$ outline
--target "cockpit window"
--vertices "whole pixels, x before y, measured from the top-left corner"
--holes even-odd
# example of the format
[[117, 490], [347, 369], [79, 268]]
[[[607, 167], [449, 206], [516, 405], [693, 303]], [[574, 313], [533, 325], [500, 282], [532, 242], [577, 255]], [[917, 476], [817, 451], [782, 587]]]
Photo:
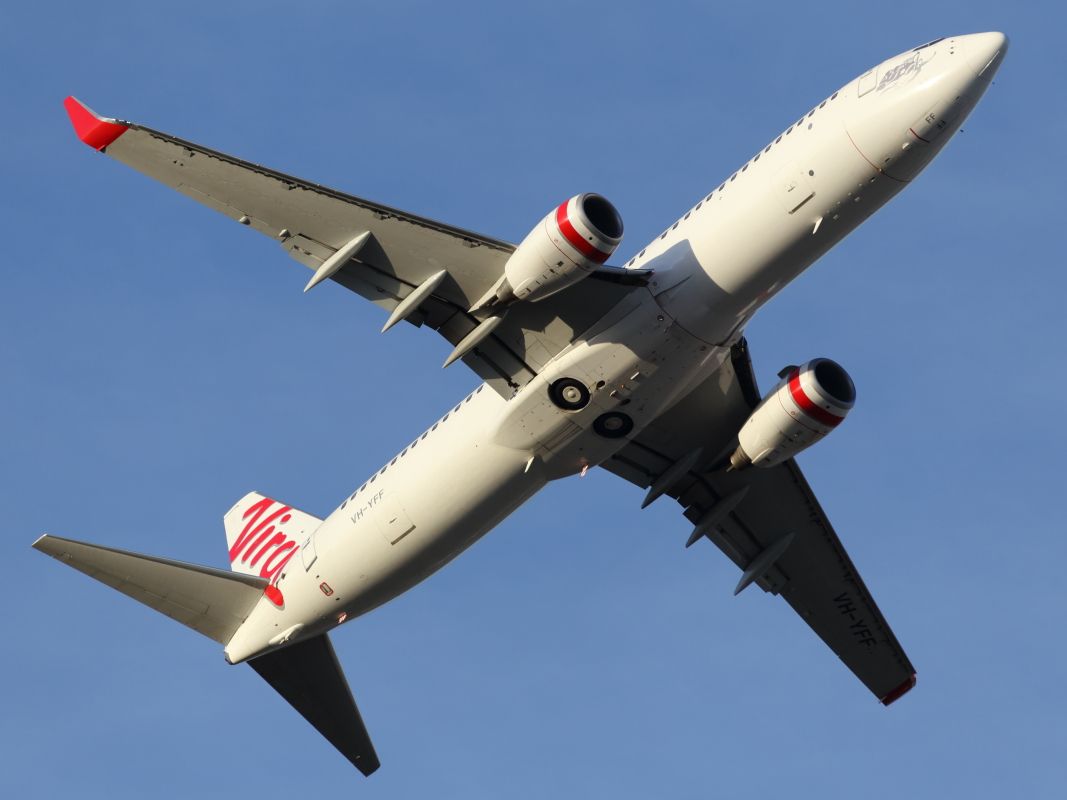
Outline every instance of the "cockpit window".
[[917, 52], [921, 50], [932, 46], [944, 41], [945, 37], [941, 37], [915, 48], [912, 52]]

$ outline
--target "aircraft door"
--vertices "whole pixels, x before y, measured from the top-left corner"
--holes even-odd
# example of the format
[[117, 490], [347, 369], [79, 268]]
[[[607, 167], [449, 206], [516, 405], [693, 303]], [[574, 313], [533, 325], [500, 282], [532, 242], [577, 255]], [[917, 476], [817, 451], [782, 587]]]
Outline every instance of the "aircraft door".
[[307, 537], [301, 546], [301, 558], [306, 571], [308, 571], [317, 559], [317, 552], [316, 547], [315, 532], [313, 531]]

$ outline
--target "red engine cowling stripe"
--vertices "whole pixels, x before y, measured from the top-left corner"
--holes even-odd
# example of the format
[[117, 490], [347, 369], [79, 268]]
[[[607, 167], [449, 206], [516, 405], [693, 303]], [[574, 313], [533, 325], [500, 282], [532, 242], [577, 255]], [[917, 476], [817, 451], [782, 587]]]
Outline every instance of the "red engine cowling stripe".
[[610, 253], [602, 252], [591, 244], [578, 233], [568, 218], [567, 213], [568, 199], [557, 208], [556, 217], [557, 224], [562, 234], [566, 240], [587, 258], [597, 263], [603, 263], [610, 257]]
[[808, 416], [826, 426], [836, 427], [844, 418], [836, 415], [817, 405], [804, 391], [801, 385], [799, 371], [795, 371], [790, 378], [789, 389], [793, 399], [801, 410]]

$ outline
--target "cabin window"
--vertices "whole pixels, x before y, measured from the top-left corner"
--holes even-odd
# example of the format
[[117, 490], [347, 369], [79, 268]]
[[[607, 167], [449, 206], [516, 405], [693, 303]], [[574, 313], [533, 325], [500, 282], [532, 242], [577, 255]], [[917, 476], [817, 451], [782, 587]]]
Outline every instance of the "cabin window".
[[687, 212], [685, 216], [683, 217], [683, 221], [686, 220], [688, 220], [691, 214], [691, 212]]
[[702, 202], [698, 202], [698, 203], [694, 209], [694, 211], [695, 211], [699, 210], [702, 206], [704, 201], [700, 201]]
[[838, 97], [839, 92], [835, 92], [831, 97], [830, 100], [832, 101]]

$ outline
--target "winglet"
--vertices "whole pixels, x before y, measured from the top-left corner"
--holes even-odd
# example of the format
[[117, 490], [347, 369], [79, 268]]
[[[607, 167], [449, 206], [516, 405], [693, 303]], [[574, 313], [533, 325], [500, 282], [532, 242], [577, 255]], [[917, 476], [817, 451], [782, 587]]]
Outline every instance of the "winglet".
[[127, 131], [128, 127], [119, 123], [112, 119], [99, 116], [71, 95], [64, 99], [64, 105], [76, 134], [83, 142], [99, 151], [105, 148]]
[[897, 700], [916, 686], [916, 675], [912, 674], [910, 678], [893, 690], [880, 700], [883, 705], [888, 706]]

